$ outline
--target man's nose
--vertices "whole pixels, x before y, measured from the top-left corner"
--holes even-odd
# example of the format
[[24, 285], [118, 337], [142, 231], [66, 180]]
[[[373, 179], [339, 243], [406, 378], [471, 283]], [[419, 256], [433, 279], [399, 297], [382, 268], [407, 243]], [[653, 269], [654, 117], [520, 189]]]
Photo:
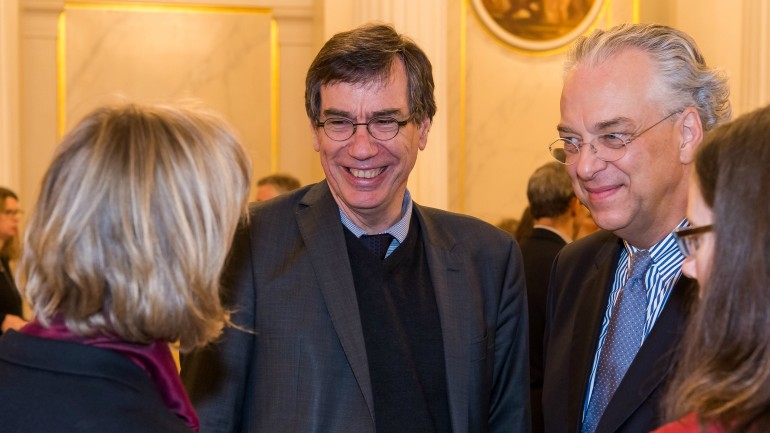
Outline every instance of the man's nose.
[[349, 144], [348, 149], [349, 154], [355, 158], [360, 160], [364, 160], [370, 158], [378, 153], [378, 146], [375, 139], [370, 135], [365, 125], [359, 125], [356, 129], [352, 138], [352, 142]]

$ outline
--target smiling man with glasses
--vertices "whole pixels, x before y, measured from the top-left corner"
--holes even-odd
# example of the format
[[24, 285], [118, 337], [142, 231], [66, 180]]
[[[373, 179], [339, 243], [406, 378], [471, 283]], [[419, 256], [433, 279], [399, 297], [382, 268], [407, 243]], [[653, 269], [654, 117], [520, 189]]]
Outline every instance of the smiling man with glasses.
[[659, 400], [668, 380], [668, 372], [689, 301], [697, 292], [694, 281], [681, 276], [682, 256], [672, 232], [688, 225], [685, 218], [689, 177], [694, 155], [705, 131], [730, 118], [727, 83], [719, 72], [708, 67], [693, 40], [683, 32], [661, 25], [626, 24], [579, 38], [568, 55], [561, 99], [561, 118], [557, 128], [560, 137], [548, 147], [553, 158], [567, 167], [577, 197], [588, 207], [597, 225], [604, 230], [566, 246], [555, 261], [550, 279], [545, 346], [545, 375], [543, 397], [545, 432], [647, 433], [661, 424]]
[[407, 181], [420, 151], [426, 148], [431, 122], [436, 110], [430, 61], [416, 44], [387, 25], [369, 25], [335, 35], [324, 45], [309, 69], [306, 80], [306, 107], [315, 149], [319, 154], [326, 180], [274, 198], [252, 209], [248, 223], [237, 235], [225, 275], [236, 328], [228, 329], [218, 345], [182, 359], [182, 375], [201, 418], [201, 432], [307, 432], [394, 433], [529, 432], [528, 391], [527, 303], [520, 250], [510, 235], [474, 218], [420, 206], [407, 191]]

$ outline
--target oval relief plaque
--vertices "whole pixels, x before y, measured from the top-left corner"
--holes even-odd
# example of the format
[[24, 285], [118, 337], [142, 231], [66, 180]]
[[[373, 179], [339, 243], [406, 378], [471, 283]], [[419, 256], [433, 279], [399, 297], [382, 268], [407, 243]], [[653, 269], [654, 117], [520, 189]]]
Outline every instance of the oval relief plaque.
[[503, 41], [514, 47], [530, 51], [546, 51], [566, 45], [589, 28], [596, 18], [602, 8], [604, 0], [471, 0], [478, 15], [490, 31]]

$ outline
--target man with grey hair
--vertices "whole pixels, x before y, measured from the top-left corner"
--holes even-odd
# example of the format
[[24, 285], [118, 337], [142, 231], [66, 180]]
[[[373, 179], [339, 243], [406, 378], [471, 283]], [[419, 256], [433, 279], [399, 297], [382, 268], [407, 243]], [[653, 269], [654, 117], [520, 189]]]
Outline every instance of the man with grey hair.
[[680, 275], [683, 258], [676, 245], [672, 231], [690, 225], [685, 218], [689, 178], [694, 155], [705, 131], [730, 118], [729, 89], [721, 73], [707, 66], [695, 42], [686, 33], [661, 25], [626, 24], [606, 30], [598, 30], [576, 41], [568, 56], [561, 100], [560, 138], [550, 145], [550, 153], [559, 162], [566, 165], [578, 198], [588, 207], [601, 231], [563, 247], [554, 264], [549, 287], [544, 358], [543, 406], [546, 432], [649, 432], [661, 424], [659, 406], [689, 304], [697, 292], [694, 281]]
[[551, 267], [556, 256], [565, 245], [573, 240], [573, 234], [577, 219], [586, 214], [578, 209], [582, 206], [575, 196], [570, 177], [565, 166], [554, 160], [536, 169], [528, 180], [527, 193], [530, 211], [534, 220], [534, 225], [530, 234], [520, 242], [526, 278], [529, 319], [530, 375], [530, 389], [533, 433], [543, 432], [543, 426], [541, 402], [543, 378], [543, 340], [545, 324], [546, 297]]

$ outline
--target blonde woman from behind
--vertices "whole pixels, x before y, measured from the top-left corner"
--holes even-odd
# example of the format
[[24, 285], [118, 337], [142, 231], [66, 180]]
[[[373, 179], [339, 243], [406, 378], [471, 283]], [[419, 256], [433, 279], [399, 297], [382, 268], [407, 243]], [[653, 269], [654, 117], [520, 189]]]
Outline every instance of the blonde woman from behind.
[[38, 431], [77, 432], [186, 432], [198, 429], [198, 420], [178, 377], [168, 343], [182, 340], [181, 351], [202, 346], [219, 335], [229, 316], [220, 302], [219, 277], [236, 225], [245, 208], [252, 168], [244, 151], [226, 123], [216, 115], [200, 109], [158, 105], [142, 106], [131, 104], [97, 109], [85, 117], [63, 140], [44, 178], [38, 202], [27, 226], [24, 251], [19, 268], [20, 289], [33, 309], [34, 319], [18, 332], [10, 331], [0, 339], [0, 414], [4, 432]]

